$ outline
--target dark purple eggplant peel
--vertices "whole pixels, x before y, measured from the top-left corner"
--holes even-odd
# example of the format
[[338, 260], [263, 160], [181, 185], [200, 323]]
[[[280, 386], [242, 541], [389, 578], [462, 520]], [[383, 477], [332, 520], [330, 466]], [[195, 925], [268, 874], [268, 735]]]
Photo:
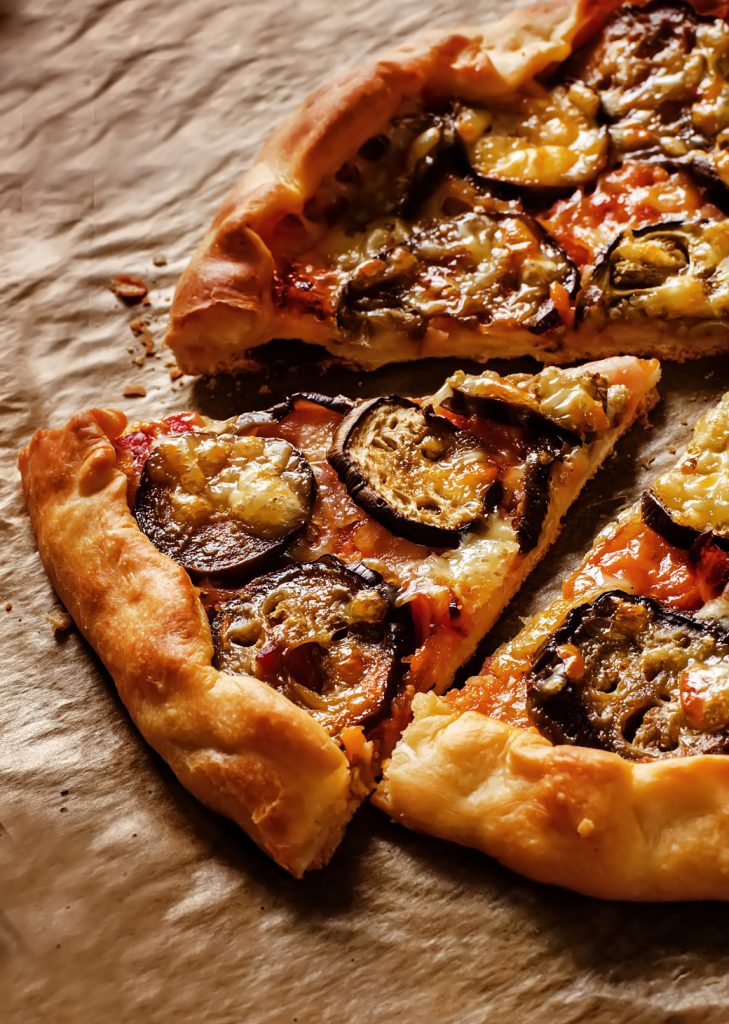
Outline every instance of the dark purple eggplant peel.
[[394, 591], [375, 573], [362, 566], [348, 567], [331, 555], [312, 563], [295, 563], [251, 581], [217, 609], [212, 625], [216, 667], [233, 674], [251, 674], [269, 684], [315, 717], [334, 736], [347, 726], [373, 724], [388, 708], [401, 674], [402, 629], [397, 621], [393, 604]]
[[192, 573], [222, 575], [251, 574], [273, 559], [306, 526], [312, 513], [316, 494], [316, 484], [310, 465], [299, 451], [283, 439], [201, 432], [159, 439], [146, 462], [133, 510], [139, 527], [161, 551]]
[[[528, 710], [533, 723], [551, 742], [602, 748], [630, 760], [656, 760], [666, 757], [729, 753], [729, 630], [717, 621], [701, 620], [670, 610], [650, 598], [612, 591], [574, 609], [546, 643], [526, 679]], [[703, 718], [692, 720], [684, 702], [687, 678], [703, 676], [709, 680]]]
[[641, 498], [641, 514], [644, 523], [661, 536], [671, 545], [688, 551], [703, 537], [709, 537], [714, 544], [724, 551], [729, 552], [729, 537], [712, 531], [709, 525], [705, 530], [699, 530], [694, 526], [680, 522], [680, 511], [669, 509], [654, 491], [649, 489], [644, 492]]
[[329, 461], [355, 502], [394, 534], [423, 545], [436, 548], [456, 548], [465, 533], [483, 521], [500, 497], [501, 489], [495, 482], [488, 453], [477, 438], [414, 402], [396, 395], [390, 395], [361, 403], [342, 421], [329, 454]]

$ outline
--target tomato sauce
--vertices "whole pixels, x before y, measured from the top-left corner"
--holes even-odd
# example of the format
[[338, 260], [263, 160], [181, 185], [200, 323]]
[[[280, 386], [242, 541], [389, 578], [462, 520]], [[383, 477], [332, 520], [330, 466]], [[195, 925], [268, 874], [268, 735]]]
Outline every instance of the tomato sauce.
[[160, 420], [152, 421], [138, 426], [134, 429], [119, 436], [114, 442], [118, 455], [118, 466], [128, 476], [128, 502], [133, 507], [145, 463], [150, 453], [155, 439], [160, 436], [178, 436], [192, 432], [205, 426], [205, 418], [196, 412], [175, 414]]
[[697, 215], [709, 219], [722, 219], [722, 213], [704, 198], [700, 190], [689, 175], [680, 171], [669, 172], [665, 167], [631, 160], [619, 168], [600, 177], [594, 189], [587, 193], [579, 189], [569, 198], [560, 200], [538, 217], [540, 222], [560, 244], [579, 267], [591, 264], [622, 230], [673, 218], [685, 220]]

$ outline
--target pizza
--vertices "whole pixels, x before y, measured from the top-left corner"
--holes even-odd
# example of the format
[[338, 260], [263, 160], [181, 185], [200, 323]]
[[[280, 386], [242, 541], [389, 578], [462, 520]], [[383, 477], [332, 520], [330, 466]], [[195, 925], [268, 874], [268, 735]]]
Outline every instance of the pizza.
[[657, 361], [625, 356], [568, 369], [549, 367], [536, 374], [454, 373], [432, 396], [413, 398], [393, 394], [361, 401], [302, 392], [269, 409], [216, 422], [193, 411], [130, 426], [120, 411], [95, 409], [78, 415], [61, 429], [38, 431], [19, 458], [23, 485], [42, 560], [61, 600], [108, 670], [138, 729], [194, 796], [241, 825], [267, 853], [294, 875], [327, 862], [356, 806], [366, 797], [406, 723], [415, 693], [444, 690], [559, 531], [562, 516], [625, 430], [653, 404], [659, 372]]
[[557, 0], [514, 10], [497, 25], [427, 34], [316, 92], [272, 135], [249, 172], [226, 200], [178, 283], [167, 339], [183, 372], [205, 373], [249, 367], [259, 346], [275, 338], [299, 338], [352, 365], [370, 368], [397, 361], [444, 355], [480, 360], [527, 355], [555, 364], [628, 353], [680, 360], [729, 352], [729, 86], [729, 27], [726, 3], [672, 0], [622, 5], [615, 0]]
[[608, 899], [729, 899], [729, 624], [729, 393], [699, 421], [687, 452], [600, 535], [579, 566], [563, 583], [561, 596], [487, 660], [480, 674], [446, 696], [420, 695], [414, 701], [415, 716], [389, 762], [375, 801], [395, 818], [411, 827], [478, 848], [530, 877]]

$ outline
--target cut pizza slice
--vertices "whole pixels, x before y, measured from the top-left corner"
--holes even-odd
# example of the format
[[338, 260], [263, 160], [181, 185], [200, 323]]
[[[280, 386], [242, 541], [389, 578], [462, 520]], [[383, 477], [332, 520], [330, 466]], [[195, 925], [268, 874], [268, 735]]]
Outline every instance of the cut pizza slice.
[[251, 171], [231, 194], [181, 277], [172, 307], [168, 340], [182, 369], [193, 374], [250, 366], [257, 347], [274, 338], [293, 338], [322, 346], [341, 360], [367, 368], [434, 355], [478, 359], [531, 355], [551, 363], [628, 353], [682, 359], [729, 352], [729, 174], [726, 170], [729, 46], [725, 4], [696, 4], [706, 15], [679, 1], [621, 6], [616, 0], [558, 0], [515, 10], [504, 21], [483, 29], [428, 35], [313, 94], [269, 140]]
[[488, 659], [479, 675], [445, 697], [421, 695], [414, 700], [414, 720], [395, 749], [375, 799], [391, 816], [413, 828], [480, 849], [532, 878], [604, 898], [642, 900], [729, 899], [729, 617], [729, 394], [697, 424], [692, 443], [674, 468], [661, 475], [640, 501], [599, 534], [591, 551], [563, 585], [562, 595]]
[[434, 396], [416, 399], [393, 395], [362, 401], [300, 393], [266, 411], [245, 413], [221, 423], [192, 412], [129, 428], [121, 412], [95, 410], [81, 414], [60, 430], [39, 431], [19, 459], [25, 491], [43, 562], [62, 601], [111, 674], [137, 727], [195, 796], [240, 824], [262, 848], [295, 876], [326, 862], [405, 725], [415, 692], [445, 689], [558, 532], [562, 516], [625, 430], [655, 401], [658, 363], [624, 357], [567, 370], [547, 369], [535, 375], [454, 374]]

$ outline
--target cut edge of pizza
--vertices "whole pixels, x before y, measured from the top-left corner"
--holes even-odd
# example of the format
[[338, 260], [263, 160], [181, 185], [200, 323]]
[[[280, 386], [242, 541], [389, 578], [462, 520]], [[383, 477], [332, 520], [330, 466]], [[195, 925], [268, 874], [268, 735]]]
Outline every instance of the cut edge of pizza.
[[601, 532], [578, 568], [563, 582], [562, 596], [526, 623], [522, 631], [488, 658], [480, 674], [443, 698], [429, 694], [415, 698], [414, 718], [386, 766], [374, 802], [396, 820], [412, 828], [479, 849], [530, 878], [602, 898], [632, 900], [729, 899], [729, 871], [725, 850], [729, 841], [729, 433], [729, 393], [699, 421], [686, 453], [643, 494], [641, 499]]
[[[673, 1], [621, 5], [618, 1], [557, 0], [514, 10], [500, 22], [483, 28], [430, 33], [313, 93], [271, 137], [247, 175], [228, 197], [179, 280], [166, 339], [185, 373], [209, 373], [255, 366], [255, 348], [275, 338], [293, 338], [322, 346], [343, 362], [370, 369], [391, 362], [438, 356], [478, 359], [532, 355], [550, 364], [629, 353], [681, 360], [729, 351], [724, 267], [729, 249], [729, 162], [724, 155], [721, 112], [712, 99], [729, 94], [724, 72], [729, 44], [726, 4]], [[679, 100], [663, 92], [678, 74], [686, 77]], [[635, 81], [611, 74], [615, 66], [634, 68]]]
[[212, 809], [233, 819], [276, 861], [295, 876], [328, 861], [356, 807], [365, 799], [408, 719], [414, 693], [445, 689], [560, 530], [562, 516], [626, 430], [654, 404], [660, 371], [657, 361], [623, 357], [569, 369], [548, 368], [535, 375], [453, 374], [436, 394], [420, 400], [391, 395], [362, 402], [301, 393], [263, 412], [244, 413], [222, 423], [191, 412], [131, 426], [121, 412], [97, 409], [80, 414], [59, 430], [39, 430], [19, 458], [23, 484], [41, 559], [61, 600], [108, 670], [136, 726], [187, 789]]

